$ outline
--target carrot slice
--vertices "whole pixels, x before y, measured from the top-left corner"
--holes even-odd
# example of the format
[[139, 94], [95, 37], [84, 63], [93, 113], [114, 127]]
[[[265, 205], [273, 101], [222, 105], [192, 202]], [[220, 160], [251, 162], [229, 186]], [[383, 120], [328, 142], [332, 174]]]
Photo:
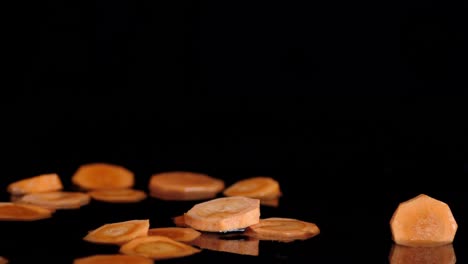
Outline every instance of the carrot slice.
[[237, 196], [235, 197], [227, 197], [219, 198], [194, 205], [185, 215], [184, 220], [187, 225], [197, 230], [216, 232], [226, 232], [245, 228], [259, 222], [260, 212], [260, 203], [258, 199]]
[[104, 190], [96, 190], [88, 192], [88, 193], [93, 199], [104, 202], [115, 203], [134, 203], [139, 202], [147, 198], [147, 194], [144, 191], [132, 189], [106, 189]]
[[253, 177], [247, 179], [241, 180], [233, 184], [224, 190], [223, 194], [226, 196], [243, 196], [253, 198], [269, 200], [281, 196], [281, 193], [279, 183], [271, 177]]
[[166, 227], [162, 228], [155, 228], [149, 229], [148, 235], [151, 236], [164, 236], [180, 242], [188, 242], [193, 240], [199, 236], [201, 235], [201, 233], [191, 228], [175, 227]]
[[110, 189], [129, 188], [133, 187], [134, 183], [134, 174], [129, 170], [121, 166], [116, 165], [112, 164], [102, 163], [92, 163], [90, 164], [81, 165], [77, 170], [72, 177], [72, 182], [76, 185], [82, 188], [87, 190], [104, 189]]
[[188, 227], [188, 226], [185, 222], [185, 215], [180, 215], [178, 216], [172, 218], [172, 219], [174, 223], [177, 227]]
[[419, 195], [399, 204], [390, 221], [390, 225], [392, 234], [392, 238], [395, 243], [401, 245], [421, 247], [428, 246], [437, 246], [452, 243], [454, 239], [458, 226], [452, 213], [449, 207], [446, 203], [435, 199], [424, 194]]
[[234, 234], [234, 235], [229, 234], [209, 233], [203, 233], [198, 237], [189, 243], [198, 247], [204, 249], [212, 250], [244, 255], [257, 256], [259, 255], [259, 240], [255, 238], [245, 236], [245, 235]]
[[5, 264], [9, 263], [9, 260], [7, 258], [0, 256], [0, 264]]
[[274, 207], [278, 207], [279, 205], [279, 200], [281, 199], [277, 198], [273, 198], [275, 199], [260, 199], [260, 204], [266, 206]]
[[262, 240], [271, 240], [285, 242], [291, 242], [295, 240], [304, 240], [318, 235], [320, 231], [316, 224], [295, 219], [289, 218], [281, 218], [273, 217], [271, 218], [261, 219], [259, 223], [248, 227], [245, 232], [246, 235]]
[[114, 223], [106, 224], [96, 229], [89, 232], [83, 239], [89, 242], [103, 244], [113, 244], [120, 245], [138, 237], [147, 236], [149, 228], [150, 223], [148, 219], [144, 220], [133, 220]]
[[145, 237], [140, 237], [132, 240], [126, 243], [120, 247], [120, 253], [131, 255], [137, 255], [153, 259], [166, 259], [183, 257], [187, 256], [192, 255], [201, 251], [201, 250], [180, 242], [174, 240], [164, 236], [149, 236]]
[[32, 221], [44, 219], [49, 218], [52, 216], [53, 211], [44, 208], [39, 206], [31, 205], [21, 204], [6, 202], [0, 202], [0, 221]]
[[55, 209], [77, 209], [83, 206], [88, 204], [90, 201], [90, 196], [87, 194], [79, 192], [73, 192], [57, 191], [55, 192], [35, 193], [27, 194], [18, 199], [17, 202], [22, 203], [31, 204], [48, 208]]
[[410, 247], [394, 244], [392, 247], [389, 257], [390, 264], [427, 264], [431, 263], [444, 264], [456, 264], [456, 258], [454, 249], [453, 244], [449, 244], [440, 246], [432, 247]]
[[21, 195], [29, 193], [34, 193], [56, 191], [63, 189], [63, 185], [59, 176], [54, 173], [49, 174], [43, 174], [24, 179], [8, 184], [7, 191], [14, 195]]
[[99, 255], [94, 255], [86, 257], [78, 258], [74, 260], [73, 264], [120, 264], [118, 263], [127, 264], [152, 264], [155, 262], [152, 260], [144, 257], [138, 256], [132, 256], [120, 254], [97, 254]]
[[201, 173], [185, 172], [168, 172], [156, 174], [151, 176], [149, 184], [150, 196], [164, 200], [200, 200], [213, 198], [224, 189], [224, 182], [221, 180]]

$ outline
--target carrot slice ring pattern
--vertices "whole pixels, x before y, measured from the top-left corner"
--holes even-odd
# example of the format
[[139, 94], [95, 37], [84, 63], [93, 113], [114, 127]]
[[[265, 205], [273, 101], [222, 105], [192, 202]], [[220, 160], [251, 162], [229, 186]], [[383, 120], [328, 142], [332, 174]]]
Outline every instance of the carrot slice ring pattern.
[[139, 202], [147, 198], [147, 194], [144, 191], [132, 189], [105, 189], [101, 190], [96, 190], [88, 192], [88, 193], [94, 200], [111, 203], [134, 203]]
[[53, 211], [39, 206], [31, 205], [21, 204], [6, 202], [0, 202], [0, 221], [32, 221], [44, 219], [49, 218], [52, 216]]
[[134, 174], [129, 170], [121, 166], [116, 165], [112, 164], [100, 163], [92, 163], [90, 164], [81, 165], [77, 170], [72, 177], [72, 183], [86, 190], [105, 189], [110, 189], [129, 188], [133, 187], [134, 183]]
[[193, 240], [202, 234], [198, 231], [193, 229], [194, 228], [172, 227], [163, 227], [161, 228], [155, 228], [149, 229], [148, 235], [151, 236], [164, 236], [180, 242], [188, 242]]
[[113, 244], [120, 245], [138, 237], [147, 236], [150, 224], [148, 219], [144, 220], [133, 220], [114, 223], [106, 224], [96, 229], [89, 232], [83, 239], [89, 242], [103, 244]]
[[15, 201], [21, 203], [31, 204], [48, 208], [55, 209], [77, 209], [83, 206], [88, 204], [90, 201], [90, 196], [87, 194], [79, 192], [70, 192], [59, 191], [55, 192], [33, 193], [24, 195]]
[[224, 190], [223, 194], [226, 196], [243, 196], [253, 198], [268, 200], [278, 198], [281, 194], [279, 183], [271, 177], [251, 177], [253, 178], [244, 179], [237, 182], [233, 184]]
[[193, 247], [189, 245], [174, 240], [164, 236], [148, 236], [146, 237], [140, 237], [132, 240], [126, 243], [120, 247], [120, 253], [131, 255], [136, 255], [145, 257], [150, 258], [155, 260], [162, 259], [166, 259], [183, 257], [192, 255], [201, 251], [201, 250]]
[[283, 218], [273, 217], [271, 218], [261, 219], [259, 223], [248, 227], [245, 232], [246, 235], [262, 240], [271, 240], [285, 242], [290, 242], [296, 240], [304, 240], [315, 236], [319, 234], [320, 230], [316, 224], [295, 219], [289, 218]]
[[425, 264], [429, 263], [448, 264], [456, 264], [456, 257], [454, 248], [453, 244], [449, 244], [440, 246], [430, 247], [411, 247], [394, 244], [390, 252], [389, 259], [389, 264]]
[[237, 196], [235, 197], [227, 197], [219, 198], [197, 204], [193, 206], [190, 210], [185, 213], [184, 220], [187, 225], [197, 230], [215, 232], [226, 232], [243, 229], [259, 222], [260, 212], [260, 203], [258, 199]]
[[15, 195], [21, 195], [29, 193], [35, 193], [55, 191], [61, 190], [63, 189], [63, 185], [59, 176], [54, 173], [49, 174], [44, 174], [20, 180], [9, 184], [7, 190], [10, 194]]
[[150, 196], [164, 200], [200, 200], [213, 198], [225, 188], [224, 181], [201, 173], [185, 172], [166, 172], [157, 174], [151, 176], [149, 183]]
[[120, 263], [137, 264], [152, 264], [155, 262], [152, 260], [144, 257], [138, 256], [132, 256], [120, 254], [100, 254], [96, 255], [91, 256], [78, 258], [74, 260], [73, 264], [116, 264]]

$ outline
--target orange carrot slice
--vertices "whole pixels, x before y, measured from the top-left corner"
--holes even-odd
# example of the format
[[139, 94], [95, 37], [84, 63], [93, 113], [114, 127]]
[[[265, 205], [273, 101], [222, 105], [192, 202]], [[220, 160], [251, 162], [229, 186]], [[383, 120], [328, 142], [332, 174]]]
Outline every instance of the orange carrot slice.
[[144, 191], [132, 189], [106, 189], [104, 190], [96, 190], [88, 192], [88, 193], [93, 199], [104, 202], [113, 203], [134, 203], [139, 202], [147, 198], [147, 194]]
[[229, 234], [209, 233], [203, 233], [198, 237], [189, 243], [198, 247], [204, 249], [231, 253], [244, 255], [257, 256], [259, 255], [259, 239], [249, 237], [242, 235], [237, 234], [233, 235]]
[[121, 166], [116, 165], [112, 164], [100, 163], [92, 163], [90, 164], [86, 164], [79, 167], [72, 177], [72, 182], [76, 185], [82, 188], [87, 190], [104, 189], [110, 189], [129, 188], [133, 187], [134, 183], [134, 174], [129, 170]]
[[151, 176], [149, 184], [150, 196], [164, 200], [198, 200], [214, 198], [216, 195], [224, 189], [224, 182], [221, 180], [201, 173], [185, 172], [179, 172], [168, 172], [156, 174]]
[[27, 194], [18, 199], [17, 202], [35, 205], [53, 209], [77, 209], [83, 206], [88, 204], [90, 201], [90, 196], [87, 194], [79, 192], [71, 192], [58, 191], [54, 192], [35, 193]]
[[185, 213], [184, 220], [187, 225], [197, 230], [215, 232], [226, 232], [236, 230], [243, 229], [259, 222], [260, 212], [260, 205], [259, 200], [246, 197], [242, 197], [227, 197], [219, 198], [194, 205], [189, 211]]
[[260, 199], [260, 204], [264, 206], [274, 207], [278, 207], [279, 205], [279, 200], [281, 199], [277, 198], [272, 198], [274, 199]]
[[164, 236], [180, 242], [188, 242], [193, 240], [199, 236], [201, 235], [201, 233], [191, 228], [175, 227], [165, 227], [161, 228], [155, 228], [149, 229], [148, 235], [151, 236]]
[[318, 235], [320, 231], [316, 224], [295, 219], [287, 218], [281, 218], [273, 217], [271, 218], [261, 219], [259, 223], [248, 227], [244, 233], [249, 236], [254, 237], [260, 240], [271, 240], [285, 242], [291, 242], [295, 240], [304, 240]]
[[454, 239], [458, 226], [452, 213], [449, 207], [446, 203], [435, 199], [424, 194], [422, 194], [399, 204], [390, 221], [390, 225], [392, 234], [392, 238], [395, 243], [401, 245], [421, 247], [426, 246], [437, 246], [452, 243]]
[[172, 218], [172, 219], [174, 223], [177, 227], [188, 227], [188, 226], [185, 222], [185, 215], [180, 215], [178, 216]]
[[21, 204], [6, 202], [0, 202], [0, 221], [32, 221], [44, 219], [49, 218], [52, 216], [53, 211], [44, 208], [39, 206], [31, 205]]
[[138, 256], [132, 256], [120, 254], [97, 254], [99, 255], [94, 255], [86, 257], [78, 258], [74, 260], [73, 264], [152, 264], [155, 262], [152, 260], [144, 257]]
[[9, 260], [7, 258], [0, 256], [0, 264], [5, 264], [9, 263]]
[[444, 264], [456, 264], [456, 258], [454, 248], [452, 244], [445, 245], [432, 247], [410, 247], [394, 244], [392, 247], [389, 257], [389, 264], [427, 264], [431, 263]]
[[243, 196], [253, 198], [269, 200], [279, 197], [281, 194], [279, 183], [271, 177], [253, 177], [247, 179], [241, 180], [233, 184], [224, 190], [223, 194], [226, 196]]
[[34, 193], [56, 191], [63, 189], [63, 185], [58, 175], [54, 173], [49, 174], [44, 174], [20, 180], [9, 184], [7, 188], [8, 192], [14, 195], [21, 195], [29, 193]]
[[120, 245], [138, 237], [147, 236], [149, 228], [150, 223], [148, 219], [144, 220], [133, 220], [114, 223], [106, 224], [96, 229], [89, 232], [84, 238], [84, 240], [89, 242], [103, 244], [113, 244]]
[[132, 240], [126, 243], [120, 247], [120, 253], [131, 255], [137, 255], [153, 259], [155, 260], [160, 259], [166, 259], [183, 257], [187, 256], [192, 255], [201, 251], [201, 250], [180, 242], [174, 240], [164, 236], [149, 236], [145, 237], [140, 237]]

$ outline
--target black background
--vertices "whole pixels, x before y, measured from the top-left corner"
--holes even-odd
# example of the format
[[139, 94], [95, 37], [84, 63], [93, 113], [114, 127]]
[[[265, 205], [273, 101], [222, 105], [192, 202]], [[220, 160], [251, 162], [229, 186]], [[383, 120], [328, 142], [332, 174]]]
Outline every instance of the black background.
[[[466, 190], [463, 180], [467, 167], [464, 151], [465, 144], [464, 89], [466, 85], [466, 31], [461, 27], [466, 21], [466, 7], [433, 2], [377, 3], [355, 2], [337, 3], [267, 2], [240, 3], [186, 1], [182, 2], [118, 1], [77, 2], [76, 1], [35, 3], [27, 8], [19, 6], [12, 10], [11, 35], [6, 35], [5, 81], [2, 98], [2, 187], [14, 180], [48, 172], [58, 172], [69, 187], [71, 174], [80, 164], [98, 161], [121, 164], [137, 174], [137, 187], [145, 189], [151, 173], [169, 170], [188, 170], [204, 172], [222, 178], [228, 183], [250, 176], [269, 175], [280, 181], [284, 194], [282, 206], [276, 211], [270, 208], [266, 215], [279, 214], [317, 222], [323, 233], [310, 243], [283, 247], [272, 245], [266, 247], [261, 261], [288, 262], [314, 261], [322, 263], [347, 260], [385, 263], [391, 246], [389, 220], [398, 203], [423, 192], [448, 203], [461, 227], [454, 244], [460, 264], [467, 258], [461, 250], [466, 240]], [[65, 239], [69, 243], [50, 242], [66, 248], [56, 259], [68, 262], [73, 257], [97, 251], [79, 241], [83, 232], [102, 222], [138, 216], [147, 217], [146, 210], [158, 201], [151, 200], [143, 205], [118, 209], [100, 204], [80, 212], [61, 212], [60, 220], [37, 224], [56, 228], [55, 238]], [[1, 241], [5, 256], [20, 257], [20, 242], [8, 243], [14, 237], [12, 231]], [[248, 261], [244, 258], [212, 254], [223, 261]], [[166, 209], [166, 218], [187, 207], [177, 207]], [[26, 244], [31, 249], [42, 240], [36, 235]], [[30, 256], [44, 254], [45, 243]], [[69, 239], [67, 223], [76, 227]], [[201, 261], [203, 257], [179, 261]]]

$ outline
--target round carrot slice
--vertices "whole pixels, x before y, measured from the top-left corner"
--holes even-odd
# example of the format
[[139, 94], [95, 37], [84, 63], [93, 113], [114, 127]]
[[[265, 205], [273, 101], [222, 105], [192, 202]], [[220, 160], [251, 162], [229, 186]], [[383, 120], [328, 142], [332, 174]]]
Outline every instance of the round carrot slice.
[[445, 245], [433, 247], [410, 247], [394, 244], [392, 247], [389, 257], [389, 264], [426, 264], [430, 263], [445, 264], [456, 264], [456, 259], [455, 252], [452, 244]]
[[0, 221], [32, 221], [44, 219], [49, 218], [52, 216], [53, 211], [47, 209], [39, 206], [31, 205], [21, 204], [6, 202], [0, 202]]
[[192, 255], [201, 251], [201, 250], [180, 242], [174, 240], [164, 236], [148, 236], [146, 237], [140, 237], [132, 240], [126, 243], [120, 247], [120, 253], [131, 255], [136, 255], [145, 257], [150, 258], [155, 260], [160, 259], [166, 259], [183, 257], [187, 256]]
[[254, 237], [261, 240], [271, 240], [285, 242], [290, 242], [296, 240], [302, 240], [310, 238], [319, 235], [320, 231], [316, 224], [295, 219], [287, 218], [276, 218], [275, 217], [271, 218], [261, 219], [259, 223], [248, 227], [245, 233], [246, 235]]
[[201, 173], [185, 172], [166, 172], [153, 175], [151, 176], [149, 184], [150, 196], [164, 200], [200, 200], [213, 198], [224, 189], [224, 182], [221, 180]]
[[134, 174], [129, 170], [121, 166], [116, 165], [112, 164], [100, 163], [91, 163], [79, 167], [72, 177], [72, 182], [76, 185], [82, 188], [87, 190], [104, 189], [110, 189], [129, 188], [133, 187], [134, 183]]
[[132, 220], [128, 221], [114, 223], [106, 224], [94, 230], [89, 232], [83, 239], [89, 242], [97, 243], [102, 244], [113, 244], [120, 245], [138, 237], [147, 236], [150, 224], [148, 220]]
[[120, 264], [118, 263], [125, 264], [123, 263], [130, 264], [152, 264], [155, 262], [152, 260], [144, 257], [138, 256], [132, 256], [120, 254], [99, 254], [95, 255], [86, 257], [78, 258], [74, 260], [73, 264]]
[[190, 242], [190, 244], [198, 247], [204, 249], [231, 253], [244, 255], [257, 256], [259, 255], [259, 240], [255, 238], [247, 237], [242, 235], [236, 234], [232, 236], [230, 234], [208, 233], [203, 233], [197, 238]]
[[9, 184], [7, 190], [10, 194], [15, 195], [21, 195], [29, 193], [35, 193], [55, 191], [61, 190], [63, 189], [63, 185], [59, 176], [54, 173], [49, 174], [44, 174], [20, 180]]
[[186, 223], [185, 222], [185, 215], [180, 215], [178, 216], [172, 218], [172, 219], [174, 223], [177, 227], [188, 227]]
[[88, 193], [93, 199], [104, 202], [115, 203], [132, 203], [139, 202], [147, 198], [147, 194], [144, 191], [132, 189], [104, 189], [102, 190], [96, 190], [88, 192]]
[[90, 201], [90, 196], [87, 194], [79, 192], [70, 192], [59, 191], [55, 192], [35, 193], [27, 194], [18, 199], [17, 202], [31, 204], [48, 208], [57, 209], [77, 209], [83, 206], [88, 204]]
[[148, 235], [151, 236], [164, 236], [180, 242], [188, 242], [193, 240], [199, 236], [201, 235], [201, 233], [191, 228], [175, 227], [166, 227], [162, 228], [155, 228], [149, 229]]
[[258, 199], [237, 196], [235, 197], [227, 197], [219, 198], [197, 204], [185, 213], [184, 220], [187, 225], [197, 230], [216, 232], [225, 232], [243, 229], [259, 222], [260, 212], [260, 204]]
[[263, 199], [267, 200], [276, 198], [280, 196], [281, 194], [279, 183], [271, 177], [253, 177], [247, 179], [241, 180], [233, 184], [224, 190], [223, 194], [226, 196], [243, 196], [252, 198]]

